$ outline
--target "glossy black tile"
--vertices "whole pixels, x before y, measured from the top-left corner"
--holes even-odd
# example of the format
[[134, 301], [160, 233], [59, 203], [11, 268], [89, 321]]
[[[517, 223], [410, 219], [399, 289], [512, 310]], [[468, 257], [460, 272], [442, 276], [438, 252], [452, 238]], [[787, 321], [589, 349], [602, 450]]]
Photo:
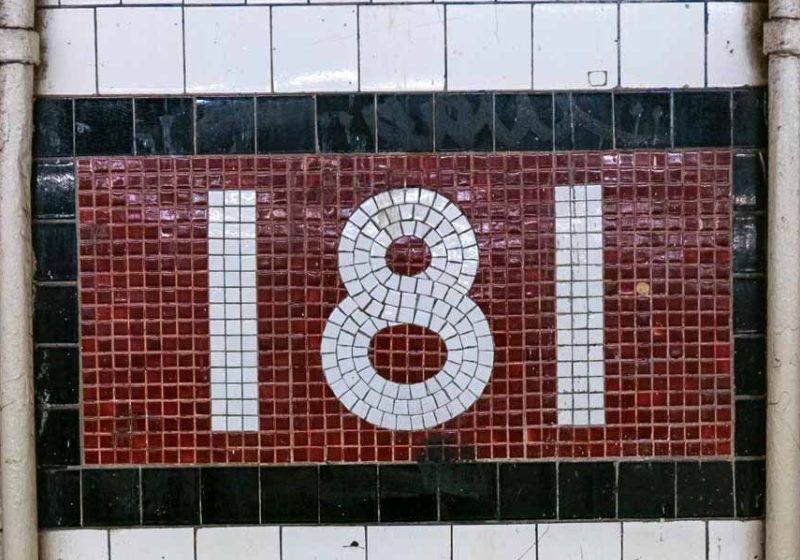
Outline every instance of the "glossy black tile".
[[736, 460], [735, 465], [736, 509], [736, 516], [744, 518], [763, 517], [765, 509], [765, 490], [766, 478], [764, 461]]
[[366, 153], [375, 151], [375, 109], [374, 96], [370, 95], [352, 94], [354, 95], [317, 95], [317, 123], [319, 150], [324, 153], [337, 152], [355, 152]]
[[198, 469], [192, 468], [148, 468], [142, 470], [141, 478], [142, 490], [142, 517], [144, 525], [163, 525], [168, 526], [195, 525], [200, 523], [200, 473]]
[[727, 461], [704, 461], [702, 462], [681, 462], [677, 464], [677, 516], [682, 518], [715, 517], [733, 517], [734, 507], [733, 464]]
[[101, 155], [128, 155], [133, 153], [133, 103], [131, 98], [93, 98], [75, 100], [75, 134], [76, 152], [78, 156]]
[[45, 157], [69, 156], [73, 155], [73, 99], [49, 98], [37, 98], [34, 104], [33, 156]]
[[615, 131], [616, 147], [620, 149], [649, 148], [660, 148], [669, 147], [671, 143], [671, 102], [669, 93], [659, 93], [644, 92], [640, 93], [614, 94]]
[[674, 147], [722, 147], [731, 145], [731, 95], [729, 91], [694, 91], [690, 92], [677, 92], [673, 93], [674, 111]]
[[590, 150], [602, 150], [612, 148], [614, 137], [612, 99], [611, 93], [573, 93], [572, 99], [573, 140], [575, 149]]
[[289, 466], [287, 467], [261, 467], [261, 483], [262, 523], [316, 523], [319, 518], [319, 503], [318, 470], [316, 466], [304, 467]]
[[738, 90], [733, 91], [733, 146], [760, 147], [767, 147], [767, 92], [765, 88]]
[[733, 164], [732, 185], [734, 209], [738, 211], [755, 211], [766, 210], [767, 192], [767, 165], [765, 153], [760, 152], [753, 153], [738, 153], [734, 155]]
[[556, 517], [557, 511], [557, 490], [556, 463], [506, 463], [499, 466], [500, 509], [500, 519], [551, 519]]
[[202, 523], [206, 525], [213, 524], [257, 524], [259, 520], [259, 469], [255, 467], [222, 467], [220, 468], [205, 468], [201, 470], [201, 495]]
[[38, 343], [73, 343], [78, 341], [77, 296], [77, 289], [73, 287], [60, 287], [38, 286], [35, 293], [34, 310], [34, 341]]
[[618, 466], [618, 510], [620, 518], [673, 518], [675, 514], [675, 463], [669, 462], [621, 462]]
[[34, 160], [32, 171], [32, 217], [37, 218], [53, 218], [66, 219], [75, 217], [75, 185], [74, 164], [72, 160], [42, 161]]
[[569, 93], [554, 94], [553, 117], [553, 124], [554, 146], [555, 150], [570, 150], [574, 149], [571, 94]]
[[616, 515], [616, 470], [613, 462], [594, 462], [590, 463], [576, 462], [561, 462], [558, 468], [558, 488], [559, 496], [558, 501], [559, 507], [558, 518], [563, 519], [613, 519]]
[[319, 473], [320, 491], [320, 522], [325, 523], [345, 523], [374, 522], [378, 520], [377, 503], [377, 468], [373, 465], [321, 465]]
[[733, 266], [733, 272], [765, 272], [767, 244], [766, 245], [767, 223], [766, 215], [734, 215], [733, 220], [732, 242]]
[[734, 370], [736, 395], [763, 395], [766, 391], [766, 337], [734, 337]]
[[102, 527], [107, 526], [127, 526], [140, 524], [140, 470], [133, 468], [124, 469], [85, 469], [81, 471], [82, 483], [83, 525], [88, 526]]
[[764, 332], [766, 325], [766, 317], [763, 311], [766, 307], [766, 287], [764, 279], [759, 277], [750, 277], [748, 278], [734, 278], [733, 287], [733, 327], [735, 333], [755, 332], [760, 333]]
[[80, 470], [50, 469], [39, 469], [37, 473], [37, 483], [38, 523], [40, 528], [78, 527], [81, 523], [80, 502]]
[[380, 522], [420, 522], [437, 520], [437, 485], [436, 466], [428, 464], [413, 464], [409, 465], [391, 465], [381, 466], [379, 470], [380, 488]]
[[79, 393], [79, 349], [75, 348], [38, 348], [34, 354], [34, 383], [37, 405], [77, 404]]
[[553, 149], [553, 94], [496, 94], [495, 99], [495, 120], [496, 150], [501, 151], [549, 151]]
[[79, 413], [78, 409], [39, 409], [36, 415], [37, 464], [41, 466], [63, 466], [80, 464], [80, 434]]
[[184, 97], [172, 98], [135, 98], [135, 147], [137, 155], [185, 155], [194, 153], [193, 108], [192, 98]]
[[737, 457], [750, 456], [761, 456], [765, 455], [766, 433], [766, 408], [765, 401], [761, 399], [755, 400], [737, 400], [735, 404], [735, 451]]
[[74, 280], [77, 274], [77, 256], [76, 225], [72, 223], [65, 224], [61, 223], [54, 224], [46, 223], [36, 224], [33, 230], [33, 240], [36, 266], [35, 279], [39, 281], [57, 280], [55, 281]]
[[420, 95], [398, 94], [396, 95], [379, 95], [377, 99], [378, 137], [378, 150], [384, 152], [427, 152], [433, 150], [433, 95]]
[[491, 94], [442, 94], [435, 97], [435, 150], [440, 151], [487, 151], [493, 149], [493, 102]]
[[249, 97], [209, 97], [195, 99], [196, 136], [197, 148], [197, 154], [255, 154], [255, 118], [254, 99]]
[[438, 471], [439, 483], [440, 515], [440, 521], [464, 521], [496, 519], [498, 514], [497, 509], [497, 465], [492, 463], [450, 463], [439, 465]]
[[315, 105], [313, 96], [273, 96], [256, 98], [257, 138], [257, 150], [259, 154], [276, 153], [306, 153], [315, 151]]

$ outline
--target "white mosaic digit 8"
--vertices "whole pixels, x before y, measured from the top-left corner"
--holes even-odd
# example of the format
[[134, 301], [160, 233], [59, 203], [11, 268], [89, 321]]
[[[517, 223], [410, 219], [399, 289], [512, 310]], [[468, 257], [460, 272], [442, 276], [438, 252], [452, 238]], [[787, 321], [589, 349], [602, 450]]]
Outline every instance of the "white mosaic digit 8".
[[[483, 312], [467, 295], [478, 269], [478, 247], [471, 225], [458, 207], [442, 195], [421, 188], [404, 188], [381, 193], [364, 201], [344, 226], [338, 249], [339, 273], [348, 294], [330, 315], [323, 331], [321, 346], [322, 367], [328, 384], [341, 403], [354, 414], [374, 425], [393, 430], [418, 430], [436, 426], [461, 414], [474, 404], [488, 384], [494, 361], [494, 347], [488, 322]], [[371, 363], [368, 354], [371, 339], [382, 329], [401, 324], [411, 324], [431, 329], [443, 339], [447, 350], [447, 361], [438, 373], [422, 382], [407, 384], [397, 383], [380, 376]], [[431, 262], [425, 270], [413, 276], [395, 274], [387, 265], [386, 254], [393, 241], [406, 236], [422, 239], [430, 252]]]

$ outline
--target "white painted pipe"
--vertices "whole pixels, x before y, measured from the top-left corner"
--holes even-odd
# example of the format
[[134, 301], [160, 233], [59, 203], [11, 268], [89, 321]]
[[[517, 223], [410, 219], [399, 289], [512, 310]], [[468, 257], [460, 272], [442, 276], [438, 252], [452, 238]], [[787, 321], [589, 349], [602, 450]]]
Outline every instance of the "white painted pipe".
[[769, 182], [768, 319], [767, 483], [766, 512], [766, 560], [797, 560], [800, 556], [800, 19], [800, 0], [770, 0], [770, 20], [765, 24], [764, 49], [769, 56]]
[[3, 516], [2, 549], [5, 560], [34, 560], [38, 559], [36, 500], [36, 460], [35, 456], [32, 345], [32, 255], [29, 187], [30, 181], [32, 128], [33, 78], [34, 64], [38, 63], [38, 36], [34, 30], [34, 0], [0, 0], [0, 487]]

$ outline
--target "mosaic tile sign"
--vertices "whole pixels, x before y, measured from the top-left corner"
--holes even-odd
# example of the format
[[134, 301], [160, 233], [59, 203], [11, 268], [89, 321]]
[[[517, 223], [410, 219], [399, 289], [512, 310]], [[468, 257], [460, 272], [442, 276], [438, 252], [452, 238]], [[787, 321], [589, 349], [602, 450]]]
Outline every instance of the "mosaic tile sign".
[[725, 151], [684, 152], [136, 158], [78, 159], [79, 244], [83, 446], [84, 464], [290, 463], [685, 456], [729, 456], [732, 452], [730, 154]]

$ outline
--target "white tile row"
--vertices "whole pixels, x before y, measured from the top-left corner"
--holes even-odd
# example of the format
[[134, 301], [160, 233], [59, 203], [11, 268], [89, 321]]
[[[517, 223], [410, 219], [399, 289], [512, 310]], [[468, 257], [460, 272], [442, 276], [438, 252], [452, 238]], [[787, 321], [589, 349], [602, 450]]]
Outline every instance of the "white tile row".
[[449, 526], [443, 525], [389, 526], [254, 527], [118, 529], [108, 531], [87, 529], [48, 531], [41, 533], [41, 560], [227, 560], [232, 559], [287, 560], [503, 560], [689, 560], [763, 560], [763, 524], [759, 521], [699, 521], [617, 522]]
[[765, 78], [759, 35], [765, 4], [737, 2], [681, 3], [646, 2], [617, 4], [541, 3], [444, 5], [440, 4], [260, 6], [157, 6], [43, 9], [41, 26], [44, 55], [38, 85], [38, 93], [51, 95], [399, 91], [526, 90], [731, 86], [762, 84]]

